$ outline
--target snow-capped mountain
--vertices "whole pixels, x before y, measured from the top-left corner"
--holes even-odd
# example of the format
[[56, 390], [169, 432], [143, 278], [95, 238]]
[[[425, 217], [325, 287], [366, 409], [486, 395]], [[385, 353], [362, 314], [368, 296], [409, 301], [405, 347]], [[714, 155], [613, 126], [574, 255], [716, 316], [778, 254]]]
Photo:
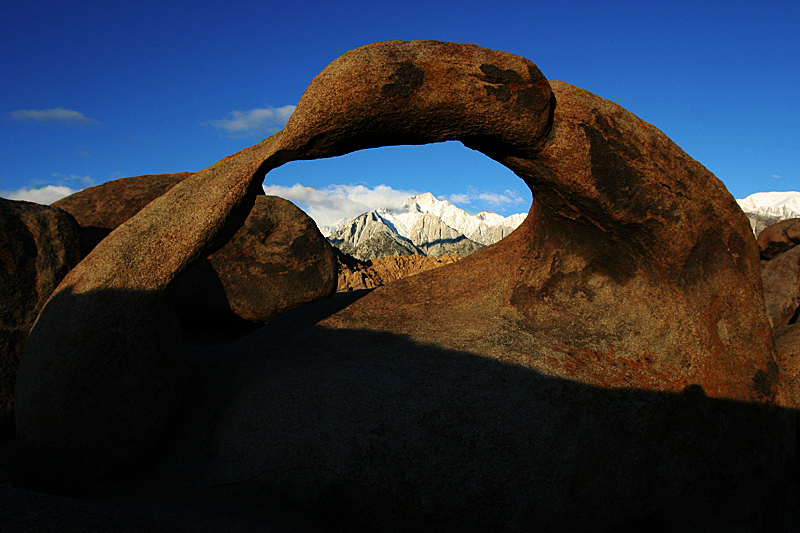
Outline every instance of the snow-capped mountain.
[[779, 192], [766, 192], [756, 193], [736, 201], [748, 217], [756, 235], [766, 227], [779, 221], [791, 218], [800, 218], [800, 192], [794, 191], [783, 191]]
[[745, 213], [758, 213], [766, 216], [779, 217], [782, 219], [800, 217], [800, 192], [794, 191], [784, 191], [780, 192], [763, 192], [753, 194], [743, 199], [737, 199], [737, 202]]
[[464, 256], [499, 240], [513, 231], [525, 218], [526, 214], [517, 214], [506, 217], [493, 213], [482, 212], [477, 215], [471, 215], [447, 201], [439, 200], [429, 193], [410, 197], [401, 210], [376, 209], [341, 223], [334, 227], [321, 228], [324, 235], [344, 252], [360, 259], [368, 259], [415, 253], [423, 255], [439, 256], [450, 252]]
[[519, 226], [527, 215], [523, 213], [515, 214], [508, 217], [493, 213], [483, 212], [472, 215], [446, 201], [436, 199], [430, 192], [424, 194], [410, 197], [404, 207], [404, 211], [394, 216], [408, 227], [410, 234], [415, 225], [420, 223], [420, 214], [429, 214], [434, 215], [440, 219], [442, 223], [464, 235], [471, 240], [484, 245], [488, 245], [498, 241], [510, 233]]

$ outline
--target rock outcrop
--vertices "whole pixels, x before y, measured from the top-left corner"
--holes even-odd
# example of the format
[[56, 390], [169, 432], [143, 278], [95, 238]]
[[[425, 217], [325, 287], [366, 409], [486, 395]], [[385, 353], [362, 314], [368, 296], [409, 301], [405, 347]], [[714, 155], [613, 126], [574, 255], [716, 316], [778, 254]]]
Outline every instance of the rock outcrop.
[[796, 315], [800, 306], [800, 247], [795, 247], [765, 263], [762, 268], [762, 278], [764, 290], [764, 298], [767, 315], [773, 327], [778, 328], [796, 320]]
[[114, 229], [132, 217], [154, 199], [162, 195], [181, 181], [193, 174], [188, 172], [170, 174], [146, 175], [115, 180], [83, 190], [56, 201], [52, 205], [70, 213], [80, 224], [85, 254], [92, 249]]
[[309, 302], [330, 296], [336, 290], [337, 278], [334, 254], [312, 219], [292, 203], [279, 197], [259, 195], [244, 224], [220, 250], [197, 262], [176, 278], [171, 291], [184, 330], [193, 338], [204, 338], [209, 331], [219, 337], [219, 332], [234, 331], [266, 323], [282, 313]]
[[[764, 312], [757, 250], [747, 219], [721, 183], [659, 131], [616, 105], [570, 85], [547, 81], [530, 60], [472, 46], [425, 41], [382, 43], [359, 48], [336, 60], [313, 80], [284, 131], [181, 182], [118, 229], [69, 274], [43, 310], [26, 347], [18, 378], [18, 445], [27, 478], [70, 486], [110, 472], [148, 451], [151, 461], [137, 469], [137, 483], [201, 494], [216, 505], [296, 508], [332, 525], [355, 530], [485, 530], [604, 531], [647, 516], [674, 531], [755, 528], [782, 462], [784, 438], [794, 427], [774, 408], [778, 371], [770, 327]], [[388, 284], [364, 295], [345, 294], [289, 312], [228, 348], [196, 353], [189, 373], [162, 295], [176, 275], [226, 241], [245, 220], [265, 173], [286, 161], [327, 157], [376, 146], [435, 142], [455, 139], [511, 168], [536, 194], [526, 221], [504, 240], [452, 264]], [[82, 327], [64, 326], [67, 316]]]
[[22, 347], [39, 312], [52, 292], [61, 280], [80, 260], [80, 245], [79, 228], [74, 219], [62, 210], [29, 202], [15, 201], [0, 198], [0, 442], [13, 438], [13, 410], [14, 386]]
[[367, 289], [372, 289], [397, 280], [458, 261], [461, 257], [456, 254], [447, 254], [436, 257], [417, 255], [391, 256], [381, 259], [375, 259], [364, 261], [359, 260], [335, 250], [337, 254], [337, 264], [338, 279], [337, 292]]
[[[234, 338], [292, 308], [330, 295], [336, 288], [335, 259], [311, 218], [291, 203], [278, 197], [258, 195], [245, 223], [223, 247], [205, 259], [200, 260], [176, 278], [170, 289], [171, 299], [176, 308], [182, 329], [191, 341], [214, 342]], [[140, 176], [112, 181], [71, 195], [53, 204], [72, 214], [79, 221], [86, 248], [91, 250], [114, 229], [132, 217], [148, 204], [188, 177], [191, 173]]]
[[800, 243], [800, 218], [793, 218], [780, 221], [769, 226], [759, 233], [757, 237], [757, 241], [762, 259], [769, 260], [786, 251]]
[[781, 374], [783, 378], [778, 389], [778, 399], [781, 405], [790, 407], [794, 409], [800, 409], [800, 324], [795, 323], [788, 325], [779, 326], [775, 333], [775, 342]]

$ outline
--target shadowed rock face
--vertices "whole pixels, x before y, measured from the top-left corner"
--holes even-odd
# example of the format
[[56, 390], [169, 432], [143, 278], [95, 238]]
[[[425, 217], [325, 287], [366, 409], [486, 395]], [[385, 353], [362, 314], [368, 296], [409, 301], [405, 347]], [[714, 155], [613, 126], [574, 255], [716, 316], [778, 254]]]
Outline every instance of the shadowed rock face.
[[766, 311], [769, 320], [773, 328], [777, 329], [797, 320], [797, 311], [800, 306], [800, 248], [793, 247], [764, 264], [762, 268], [762, 278]]
[[260, 195], [244, 224], [219, 251], [196, 263], [177, 278], [172, 288], [173, 300], [186, 330], [224, 330], [228, 324], [239, 322], [249, 323], [252, 327], [268, 322], [282, 313], [306, 303], [330, 296], [336, 290], [337, 280], [334, 254], [312, 219], [289, 201], [277, 197]]
[[769, 260], [796, 246], [800, 241], [800, 219], [795, 218], [781, 221], [771, 225], [766, 228], [758, 234], [757, 241], [762, 259]]
[[0, 442], [13, 438], [13, 409], [14, 385], [22, 347], [37, 316], [49, 296], [61, 280], [80, 260], [80, 241], [77, 224], [73, 218], [61, 210], [33, 203], [0, 199]]
[[[141, 475], [154, 485], [177, 486], [254, 507], [289, 506], [356, 529], [513, 530], [600, 531], [652, 514], [675, 530], [748, 523], [780, 468], [783, 432], [792, 430], [781, 413], [764, 407], [774, 401], [778, 373], [770, 329], [764, 313], [757, 252], [747, 220], [721, 182], [657, 130], [609, 101], [562, 83], [548, 83], [533, 63], [522, 58], [471, 46], [427, 41], [382, 43], [357, 49], [339, 58], [314, 79], [284, 131], [183, 181], [122, 226], [67, 277], [41, 315], [19, 371], [18, 445], [23, 458], [34, 452], [44, 471], [27, 462], [30, 479], [73, 484], [114, 470], [162, 438]], [[385, 144], [416, 144], [456, 139], [513, 169], [534, 192], [527, 221], [502, 241], [453, 264], [392, 283], [364, 295], [345, 295], [289, 313], [229, 348], [196, 353], [180, 406], [184, 367], [162, 310], [160, 296], [175, 275], [225, 241], [244, 220], [266, 171], [288, 161], [332, 156]], [[59, 319], [74, 312], [82, 323], [118, 334], [88, 336], [84, 329], [58, 330]], [[130, 348], [118, 339], [134, 334], [149, 346]], [[148, 383], [147, 402], [133, 403], [140, 383]], [[85, 370], [91, 360], [103, 364], [102, 373]], [[85, 390], [70, 388], [79, 370]], [[111, 378], [117, 386], [92, 387]]]
[[[312, 219], [291, 203], [278, 197], [259, 195], [244, 224], [222, 248], [210, 256], [197, 262], [175, 279], [171, 289], [171, 300], [175, 306], [185, 335], [193, 341], [235, 338], [287, 310], [329, 295], [335, 290], [335, 261]], [[114, 229], [132, 217], [148, 204], [191, 175], [190, 173], [149, 175], [117, 180], [84, 190], [60, 200], [54, 204], [75, 216], [81, 225], [81, 232], [87, 254]]]

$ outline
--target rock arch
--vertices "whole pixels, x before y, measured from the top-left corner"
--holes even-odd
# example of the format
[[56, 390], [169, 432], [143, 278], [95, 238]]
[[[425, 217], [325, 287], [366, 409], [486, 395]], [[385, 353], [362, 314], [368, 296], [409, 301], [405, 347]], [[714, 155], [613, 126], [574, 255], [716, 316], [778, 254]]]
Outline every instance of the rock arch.
[[[312, 451], [301, 459], [303, 476], [275, 470], [285, 439], [315, 442], [309, 425], [290, 438], [254, 412], [256, 371], [236, 391], [205, 381], [218, 405], [203, 404], [173, 424], [186, 431], [167, 431], [176, 447], [203, 440], [194, 421], [204, 412], [223, 412], [215, 430], [235, 451], [202, 448], [220, 464], [193, 476], [201, 486], [232, 486], [245, 479], [261, 479], [272, 496], [323, 508], [353, 508], [360, 526], [377, 527], [404, 516], [402, 527], [436, 522], [477, 528], [500, 522], [517, 529], [536, 524], [564, 530], [613, 525], [665, 509], [678, 510], [677, 522], [710, 519], [689, 508], [694, 501], [727, 502], [743, 516], [768, 488], [780, 459], [776, 446], [783, 428], [778, 416], [756, 409], [773, 401], [777, 373], [769, 326], [764, 315], [756, 249], [747, 220], [721, 182], [656, 129], [612, 103], [564, 83], [548, 82], [533, 63], [520, 57], [466, 45], [423, 41], [376, 43], [344, 54], [313, 80], [284, 131], [189, 178], [120, 227], [66, 278], [41, 314], [28, 343], [17, 381], [18, 449], [33, 473], [48, 482], [71, 485], [111, 472], [152, 446], [170, 424], [187, 372], [163, 296], [172, 278], [192, 261], [220, 245], [243, 220], [267, 171], [288, 161], [327, 157], [376, 146], [458, 140], [511, 168], [535, 193], [528, 220], [508, 238], [459, 262], [382, 288], [315, 323], [316, 338], [359, 339], [358, 330], [399, 361], [410, 361], [407, 378], [413, 392], [454, 391], [436, 395], [412, 417], [422, 447], [395, 437], [409, 427], [395, 419], [356, 418], [343, 425], [342, 441], [324, 440], [335, 451]], [[448, 488], [441, 454], [429, 460], [425, 449], [445, 449], [463, 442], [472, 450], [466, 476], [483, 481], [454, 492]], [[359, 470], [361, 427], [390, 450], [386, 460], [411, 457], [411, 469]], [[352, 375], [326, 382], [327, 354], [275, 340], [275, 353], [314, 352], [313, 380], [343, 403]], [[486, 431], [476, 429], [463, 405], [499, 414], [518, 408], [527, 418]], [[354, 364], [378, 384], [392, 373], [361, 350]], [[492, 471], [481, 449], [503, 454], [502, 490], [493, 494]], [[287, 399], [269, 397], [274, 404], [259, 403], [271, 416], [301, 418]], [[455, 354], [469, 354], [466, 374], [451, 365]], [[388, 411], [401, 418], [407, 400], [393, 399]], [[463, 513], [479, 501], [483, 508], [471, 524]], [[589, 440], [565, 448], [569, 432]], [[747, 491], [726, 490], [747, 477]], [[512, 394], [503, 389], [503, 378], [521, 389]], [[255, 436], [236, 431], [247, 420]], [[476, 388], [482, 392], [480, 406], [470, 399]], [[257, 443], [277, 443], [273, 455]], [[311, 478], [329, 488], [316, 493]], [[429, 474], [441, 467], [445, 482]], [[758, 444], [748, 437], [755, 430], [762, 436]], [[577, 509], [594, 498], [602, 504]]]

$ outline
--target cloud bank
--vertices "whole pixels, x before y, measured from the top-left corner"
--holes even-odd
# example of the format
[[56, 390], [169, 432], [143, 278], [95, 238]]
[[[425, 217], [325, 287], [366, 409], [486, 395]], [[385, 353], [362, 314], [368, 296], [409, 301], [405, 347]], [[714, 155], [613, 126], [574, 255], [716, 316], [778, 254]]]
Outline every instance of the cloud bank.
[[33, 202], [46, 205], [79, 191], [65, 186], [48, 185], [40, 188], [29, 188], [25, 187], [14, 191], [0, 191], [0, 197], [6, 198], [12, 200], [19, 200]]
[[99, 122], [77, 111], [60, 108], [52, 108], [54, 109], [36, 110], [16, 110], [9, 113], [9, 118], [20, 121], [51, 122], [90, 124]]
[[296, 184], [290, 187], [275, 185], [264, 185], [265, 194], [282, 197], [296, 204], [315, 220], [318, 226], [331, 226], [343, 219], [352, 218], [370, 210], [379, 208], [396, 209], [401, 209], [407, 198], [420, 192], [409, 190], [398, 190], [386, 185], [379, 185], [371, 189], [362, 185], [332, 185], [319, 189]]
[[261, 108], [244, 111], [232, 111], [228, 118], [211, 121], [205, 124], [225, 131], [228, 135], [237, 136], [247, 136], [267, 132], [271, 133], [283, 129], [297, 106], [288, 105], [277, 108]]

